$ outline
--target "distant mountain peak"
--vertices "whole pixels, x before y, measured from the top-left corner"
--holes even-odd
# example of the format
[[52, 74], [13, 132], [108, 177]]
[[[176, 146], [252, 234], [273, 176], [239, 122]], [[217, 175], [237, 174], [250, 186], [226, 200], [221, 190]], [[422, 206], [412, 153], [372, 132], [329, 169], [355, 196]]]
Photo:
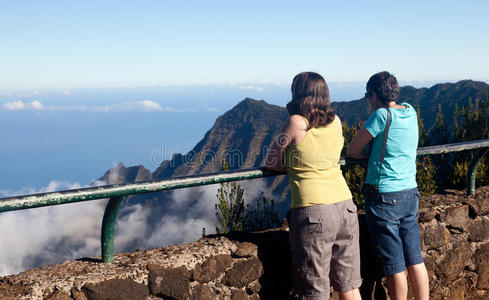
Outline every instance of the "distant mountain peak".
[[272, 139], [279, 131], [288, 116], [285, 108], [275, 105], [269, 104], [263, 100], [257, 100], [250, 98], [245, 98], [231, 109], [219, 117], [213, 126], [204, 137], [190, 152], [183, 156], [175, 156], [169, 161], [164, 161], [153, 174], [153, 178], [158, 178], [218, 171], [221, 167], [221, 161], [231, 152], [237, 156], [230, 163], [230, 169], [258, 166], [262, 164], [264, 148], [268, 147]]
[[121, 162], [119, 164], [105, 172], [103, 176], [97, 180], [107, 183], [105, 184], [116, 184], [142, 181], [151, 180], [152, 176], [151, 172], [141, 165], [137, 166], [127, 167]]
[[230, 110], [227, 112], [239, 111], [243, 110], [256, 109], [262, 109], [269, 110], [282, 109], [284, 108], [273, 104], [268, 103], [264, 100], [257, 100], [250, 98], [247, 97], [241, 101], [237, 104]]

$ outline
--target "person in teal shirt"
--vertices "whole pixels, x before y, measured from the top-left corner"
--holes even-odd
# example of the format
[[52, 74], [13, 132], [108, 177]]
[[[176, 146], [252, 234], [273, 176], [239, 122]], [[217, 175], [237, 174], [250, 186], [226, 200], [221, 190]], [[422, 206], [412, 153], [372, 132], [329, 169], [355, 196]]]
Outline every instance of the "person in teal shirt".
[[[398, 105], [406, 108], [388, 108], [381, 107], [371, 114], [364, 126], [373, 138], [370, 155], [369, 154], [368, 170], [366, 182], [373, 185], [378, 185], [379, 192], [391, 192], [409, 189], [416, 188], [417, 184], [415, 179], [416, 171], [416, 151], [418, 143], [418, 129], [416, 112], [410, 104], [406, 103], [401, 103]], [[378, 183], [380, 158], [383, 145], [384, 133], [387, 117], [387, 109], [391, 111], [391, 124], [389, 129], [384, 160], [382, 164], [380, 180]]]
[[[372, 75], [367, 83], [365, 96], [374, 111], [356, 136], [352, 139], [347, 152], [348, 156], [359, 159], [368, 158], [368, 164], [366, 182], [368, 188], [365, 193], [365, 207], [368, 230], [371, 242], [377, 257], [382, 275], [387, 277], [387, 281], [390, 299], [407, 299], [407, 281], [405, 272], [407, 268], [415, 299], [429, 299], [429, 285], [427, 272], [420, 249], [420, 238], [417, 220], [420, 195], [417, 189], [416, 176], [416, 153], [418, 141], [418, 132], [417, 115], [412, 106], [407, 103], [396, 104], [400, 91], [396, 77], [385, 71]], [[386, 131], [387, 135], [384, 158], [382, 161], [381, 156]], [[388, 110], [390, 114], [391, 120], [387, 132], [386, 129]]]

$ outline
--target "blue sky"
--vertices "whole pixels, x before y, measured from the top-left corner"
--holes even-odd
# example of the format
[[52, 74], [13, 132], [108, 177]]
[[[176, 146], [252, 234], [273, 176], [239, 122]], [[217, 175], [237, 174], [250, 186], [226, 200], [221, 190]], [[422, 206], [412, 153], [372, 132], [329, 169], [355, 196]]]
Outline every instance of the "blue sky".
[[[366, 79], [376, 71], [389, 70], [395, 74], [402, 85], [431, 86], [436, 83], [466, 79], [489, 81], [489, 17], [489, 1], [411, 1], [407, 2], [389, 1], [199, 1], [0, 1], [0, 126], [0, 136], [5, 145], [0, 154], [0, 164], [4, 169], [0, 189], [13, 190], [28, 186], [43, 187], [53, 180], [66, 180], [84, 185], [101, 176], [104, 171], [120, 162], [128, 166], [142, 164], [152, 170], [175, 152], [186, 153], [200, 140], [218, 117], [247, 96], [283, 106], [290, 98], [289, 83], [297, 72], [308, 70], [320, 72], [329, 82], [332, 101], [353, 100], [362, 98]], [[152, 158], [164, 145], [166, 150], [156, 163]]]
[[246, 82], [264, 83], [287, 82], [297, 73], [306, 70], [319, 71], [329, 81], [364, 81], [373, 73], [384, 69], [393, 72], [402, 81], [457, 81], [463, 79], [487, 80], [489, 61], [489, 17], [489, 1], [305, 1], [140, 1], [0, 1], [0, 89], [97, 87], [118, 86], [208, 84], [224, 84]]

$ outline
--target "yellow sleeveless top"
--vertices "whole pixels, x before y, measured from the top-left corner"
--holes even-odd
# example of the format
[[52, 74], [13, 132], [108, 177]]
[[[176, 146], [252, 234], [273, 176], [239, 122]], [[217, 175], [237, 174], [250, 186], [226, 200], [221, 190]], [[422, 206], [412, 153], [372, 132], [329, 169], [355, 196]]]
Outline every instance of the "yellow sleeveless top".
[[[325, 126], [312, 128], [307, 131], [305, 136], [301, 141], [296, 144], [291, 144], [286, 152], [285, 160], [287, 173], [289, 177], [289, 182], [292, 198], [292, 202], [291, 207], [303, 207], [318, 204], [330, 204], [346, 200], [351, 199], [352, 195], [341, 172], [339, 162], [340, 154], [344, 144], [344, 139], [342, 135], [340, 119], [336, 116], [333, 122]], [[308, 120], [304, 118], [308, 126]]]

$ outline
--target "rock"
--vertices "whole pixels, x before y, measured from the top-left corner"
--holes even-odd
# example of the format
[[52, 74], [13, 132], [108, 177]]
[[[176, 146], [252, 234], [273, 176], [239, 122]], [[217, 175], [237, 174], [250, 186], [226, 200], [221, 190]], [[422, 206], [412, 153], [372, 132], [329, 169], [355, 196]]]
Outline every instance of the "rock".
[[259, 300], [261, 299], [259, 295], [257, 294], [254, 294], [250, 295], [248, 299], [251, 300]]
[[95, 284], [91, 283], [85, 284], [82, 288], [82, 292], [84, 293], [88, 300], [124, 300], [139, 299], [144, 300], [149, 294], [148, 287], [145, 285], [137, 283], [131, 279], [111, 279]]
[[264, 272], [260, 278], [260, 282], [262, 285], [260, 292], [260, 296], [264, 299], [287, 299], [289, 296], [290, 288], [292, 283], [290, 249], [288, 238], [290, 232], [280, 229], [268, 230], [255, 233], [244, 234], [240, 237], [235, 235], [234, 239], [243, 242], [250, 242], [258, 246], [259, 254], [259, 258], [262, 264]]
[[466, 283], [464, 278], [462, 278], [452, 283], [449, 290], [450, 291], [450, 295], [449, 299], [465, 299], [465, 289]]
[[472, 242], [482, 242], [488, 240], [489, 240], [489, 218], [487, 217], [481, 217], [483, 218], [478, 218], [472, 222], [472, 223], [469, 228], [468, 233], [469, 231], [469, 241]]
[[241, 288], [258, 279], [259, 279], [262, 274], [263, 268], [261, 262], [258, 258], [252, 257], [251, 259], [245, 260], [236, 261], [231, 269], [227, 272], [225, 277], [225, 281], [228, 285], [236, 287]]
[[[12, 279], [13, 276], [7, 276], [5, 277], [0, 277], [0, 295], [6, 299], [17, 299], [22, 295], [28, 295], [32, 294], [32, 290], [29, 286], [21, 285], [20, 282], [14, 281]], [[3, 300], [3, 298], [0, 298], [1, 299]]]
[[479, 290], [476, 291], [476, 297], [477, 295], [478, 299], [488, 299], [489, 297], [489, 291]]
[[459, 207], [452, 207], [448, 208], [440, 214], [441, 221], [452, 227], [457, 229], [466, 230], [468, 226], [470, 221], [469, 212], [469, 205], [464, 205]]
[[149, 291], [154, 295], [166, 297], [171, 297], [177, 299], [184, 299], [189, 296], [190, 282], [190, 273], [184, 266], [177, 268], [165, 268], [151, 263], [148, 267], [149, 274], [148, 279]]
[[258, 253], [258, 246], [252, 243], [246, 242], [241, 242], [243, 243], [239, 243], [237, 250], [233, 253], [234, 256], [239, 257], [253, 257], [251, 256], [257, 257]]
[[474, 254], [473, 259], [476, 266], [476, 271], [478, 275], [477, 288], [480, 289], [489, 289], [489, 261], [488, 257], [489, 249], [489, 243], [486, 243], [477, 249]]
[[471, 199], [466, 202], [471, 206], [474, 211], [476, 215], [480, 216], [489, 214], [489, 198], [487, 197], [478, 197], [475, 199]]
[[431, 282], [430, 283], [429, 287], [430, 289], [430, 294], [429, 299], [444, 299], [448, 300], [448, 298], [443, 296], [443, 290], [439, 287], [435, 285]]
[[216, 295], [212, 289], [212, 288], [206, 285], [200, 285], [200, 284], [192, 288], [192, 292], [190, 298], [188, 299], [193, 300], [212, 300], [216, 299]]
[[422, 238], [425, 249], [434, 249], [449, 244], [452, 239], [452, 237], [448, 229], [444, 226], [438, 222], [434, 221], [434, 222], [422, 224], [419, 226], [423, 229], [421, 231], [422, 233], [421, 238]]
[[465, 287], [466, 293], [465, 291], [465, 296], [466, 300], [468, 298], [470, 299], [472, 295], [474, 295], [477, 288], [476, 288], [478, 280], [478, 276], [477, 273], [469, 271], [467, 271], [464, 277], [465, 281]]
[[231, 288], [228, 286], [219, 281], [218, 281], [212, 285], [213, 292], [217, 295], [216, 299], [223, 299], [221, 298], [228, 299], [229, 299], [231, 295]]
[[72, 288], [71, 291], [71, 295], [74, 300], [88, 300], [84, 294], [80, 291], [75, 288]]
[[202, 271], [202, 265], [200, 264], [198, 265], [196, 265], [191, 271], [191, 280], [196, 281], [201, 277]]
[[419, 212], [418, 222], [421, 223], [431, 222], [435, 217], [437, 215], [437, 211], [436, 208], [420, 208], [418, 214]]
[[261, 289], [262, 287], [259, 281], [260, 280], [257, 280], [251, 283], [247, 286], [246, 290], [248, 294], [258, 293]]
[[72, 300], [72, 298], [70, 296], [63, 292], [59, 290], [55, 291], [50, 297], [46, 298], [49, 300]]
[[216, 255], [218, 256], [213, 256], [209, 258], [201, 265], [196, 267], [192, 272], [192, 277], [193, 279], [202, 283], [206, 283], [215, 279], [221, 275], [225, 270], [231, 266], [232, 259], [230, 255]]
[[[452, 282], [434, 282], [430, 281], [430, 295], [429, 299], [452, 300], [472, 299], [467, 296], [464, 278], [460, 278]], [[414, 299], [414, 297], [412, 296], [407, 299]]]
[[438, 273], [438, 277], [442, 277], [450, 281], [454, 280], [461, 274], [468, 262], [468, 260], [471, 254], [471, 250], [469, 244], [465, 240], [454, 245], [452, 249], [448, 250], [446, 255], [444, 259], [439, 263], [437, 267]]
[[243, 290], [241, 290], [233, 289], [232, 291], [231, 300], [248, 300], [249, 298], [247, 293]]
[[424, 262], [427, 270], [428, 272], [429, 280], [430, 282], [436, 280], [437, 278], [436, 273], [435, 275], [435, 270], [437, 266], [436, 262], [434, 260], [431, 256], [428, 256], [424, 258]]

